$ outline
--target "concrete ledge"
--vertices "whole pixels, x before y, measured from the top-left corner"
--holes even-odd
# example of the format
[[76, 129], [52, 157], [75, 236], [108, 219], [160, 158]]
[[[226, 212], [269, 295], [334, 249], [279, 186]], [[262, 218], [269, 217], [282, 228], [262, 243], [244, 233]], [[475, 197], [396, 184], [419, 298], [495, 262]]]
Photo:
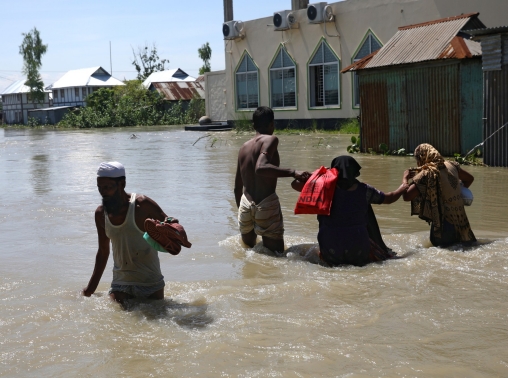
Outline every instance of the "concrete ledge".
[[191, 125], [185, 126], [185, 130], [188, 131], [228, 131], [232, 129], [232, 127], [226, 122], [214, 122], [214, 123], [203, 125]]

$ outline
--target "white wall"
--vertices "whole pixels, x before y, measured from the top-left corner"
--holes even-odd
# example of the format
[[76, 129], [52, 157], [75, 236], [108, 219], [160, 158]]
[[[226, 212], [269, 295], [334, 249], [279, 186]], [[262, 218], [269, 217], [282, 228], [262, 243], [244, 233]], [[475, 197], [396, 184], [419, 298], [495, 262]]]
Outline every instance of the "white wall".
[[3, 122], [9, 124], [17, 123], [18, 124], [26, 124], [28, 119], [28, 110], [35, 109], [45, 108], [50, 106], [49, 93], [45, 93], [45, 97], [44, 102], [40, 103], [31, 101], [28, 100], [28, 93], [21, 93], [17, 94], [12, 94], [2, 95], [4, 119]]
[[[301, 119], [346, 118], [356, 117], [360, 111], [352, 105], [352, 92], [351, 73], [340, 74], [340, 84], [341, 104], [339, 108], [323, 110], [309, 109], [307, 64], [320, 40], [324, 38], [341, 60], [341, 70], [352, 63], [352, 58], [369, 29], [384, 45], [396, 32], [398, 27], [467, 13], [480, 12], [480, 20], [488, 26], [497, 26], [505, 24], [508, 11], [508, 1], [504, 0], [348, 0], [330, 4], [336, 17], [334, 23], [326, 23], [327, 34], [324, 29], [325, 24], [310, 24], [307, 19], [306, 10], [295, 11], [299, 22], [299, 28], [288, 31], [274, 31], [272, 18], [273, 12], [280, 9], [265, 9], [268, 17], [249, 21], [244, 20], [244, 28], [245, 38], [241, 40], [225, 41], [225, 50], [227, 119], [232, 120], [251, 116], [249, 111], [236, 111], [235, 106], [234, 73], [242, 55], [246, 50], [259, 68], [259, 105], [270, 105], [269, 84], [269, 66], [280, 44], [284, 41], [288, 52], [297, 64], [297, 96], [298, 108], [294, 110], [275, 110], [275, 119]], [[337, 30], [340, 37], [331, 37], [326, 34], [337, 35]]]
[[205, 73], [205, 94], [206, 114], [214, 121], [226, 121], [227, 119], [226, 74], [226, 70], [217, 71]]
[[[93, 87], [85, 86], [83, 87], [73, 87], [57, 89], [53, 89], [53, 106], [86, 106], [85, 98], [90, 94], [100, 89], [105, 88], [113, 88], [111, 87]], [[87, 95], [83, 95], [83, 88], [85, 89]], [[78, 90], [78, 94], [76, 96], [76, 89]], [[64, 98], [61, 94], [63, 90]], [[59, 92], [56, 96], [55, 92]]]

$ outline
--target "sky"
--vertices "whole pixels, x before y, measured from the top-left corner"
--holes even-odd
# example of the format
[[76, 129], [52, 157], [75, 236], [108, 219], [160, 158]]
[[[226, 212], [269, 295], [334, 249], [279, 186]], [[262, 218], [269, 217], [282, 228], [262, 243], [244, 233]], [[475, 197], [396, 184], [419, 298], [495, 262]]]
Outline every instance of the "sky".
[[[148, 0], [144, 1], [90, 0], [86, 1], [66, 0], [24, 0], [14, 1], [0, 0], [0, 93], [15, 81], [24, 78], [22, 72], [23, 60], [18, 51], [23, 39], [22, 33], [27, 33], [35, 27], [39, 30], [43, 43], [48, 45], [47, 53], [42, 58], [41, 75], [46, 86], [55, 82], [69, 70], [101, 66], [109, 72], [112, 65], [113, 76], [120, 80], [136, 78], [136, 72], [132, 64], [133, 56], [132, 50], [144, 45], [156, 43], [159, 58], [170, 60], [165, 69], [180, 68], [192, 76], [198, 76], [198, 72], [203, 63], [196, 50], [208, 41], [212, 50], [211, 69], [216, 70], [224, 69], [224, 46], [222, 32], [222, 24], [224, 20], [223, 0]], [[272, 16], [274, 12], [291, 8], [291, 0], [233, 0], [234, 19], [243, 21]], [[112, 64], [110, 66], [110, 41]]]

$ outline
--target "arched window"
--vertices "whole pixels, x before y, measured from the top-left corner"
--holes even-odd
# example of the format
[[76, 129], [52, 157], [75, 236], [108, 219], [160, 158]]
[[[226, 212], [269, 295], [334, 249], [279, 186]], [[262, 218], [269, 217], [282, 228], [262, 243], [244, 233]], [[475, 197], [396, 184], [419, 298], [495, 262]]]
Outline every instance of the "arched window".
[[[382, 47], [381, 42], [375, 37], [373, 33], [369, 30], [363, 40], [361, 44], [353, 58], [353, 63], [376, 51]], [[360, 105], [359, 82], [357, 73], [353, 72], [353, 102], [354, 107], [359, 107]]]
[[256, 109], [259, 105], [258, 69], [251, 58], [247, 53], [245, 53], [236, 71], [236, 89], [237, 109]]
[[281, 108], [296, 107], [296, 65], [289, 55], [284, 47], [281, 47], [270, 68], [270, 80], [271, 102], [271, 107], [276, 109]]
[[340, 79], [339, 75], [340, 67], [340, 61], [336, 55], [328, 45], [325, 40], [322, 40], [318, 48], [312, 57], [310, 61], [308, 69], [309, 73], [309, 105], [311, 108], [320, 107], [338, 107], [340, 104]]

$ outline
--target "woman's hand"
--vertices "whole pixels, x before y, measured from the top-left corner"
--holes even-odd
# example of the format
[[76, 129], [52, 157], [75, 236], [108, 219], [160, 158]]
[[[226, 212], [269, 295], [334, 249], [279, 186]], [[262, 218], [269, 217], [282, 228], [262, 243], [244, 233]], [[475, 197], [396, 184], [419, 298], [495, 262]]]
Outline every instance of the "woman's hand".
[[297, 191], [300, 192], [302, 191], [305, 184], [306, 183], [298, 180], [293, 180], [293, 182], [291, 184], [292, 188]]
[[409, 179], [411, 175], [410, 170], [408, 169], [404, 171], [402, 181], [403, 184], [407, 184]]

